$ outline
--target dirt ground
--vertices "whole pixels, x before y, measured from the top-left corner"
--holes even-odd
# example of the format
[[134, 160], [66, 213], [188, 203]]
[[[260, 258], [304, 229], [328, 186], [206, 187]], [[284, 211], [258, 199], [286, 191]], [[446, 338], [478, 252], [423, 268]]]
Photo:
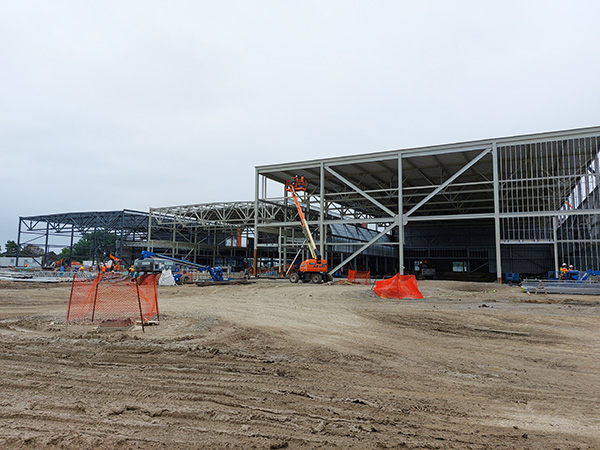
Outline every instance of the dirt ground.
[[95, 326], [67, 325], [64, 321], [70, 285], [0, 282], [0, 448], [123, 449], [269, 448], [568, 449], [600, 448], [600, 297], [527, 295], [517, 287], [493, 284], [426, 281], [419, 282], [424, 300], [387, 300], [377, 298], [369, 287], [341, 285], [293, 285], [284, 281], [261, 280], [253, 285], [200, 287], [192, 285], [159, 288], [160, 325], [123, 331], [103, 331]]

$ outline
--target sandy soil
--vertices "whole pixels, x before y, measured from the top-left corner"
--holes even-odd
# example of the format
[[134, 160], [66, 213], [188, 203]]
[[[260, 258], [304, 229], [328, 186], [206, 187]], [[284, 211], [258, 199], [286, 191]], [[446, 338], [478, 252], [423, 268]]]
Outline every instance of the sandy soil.
[[386, 300], [377, 298], [369, 287], [338, 285], [293, 285], [287, 282], [265, 280], [248, 286], [199, 287], [192, 285], [159, 288], [160, 325], [123, 331], [103, 331], [93, 326], [65, 325], [64, 319], [70, 286], [0, 282], [0, 448], [122, 449], [269, 448], [583, 449], [600, 447], [600, 302], [598, 297], [526, 295], [517, 288], [493, 284], [421, 281], [424, 300]]

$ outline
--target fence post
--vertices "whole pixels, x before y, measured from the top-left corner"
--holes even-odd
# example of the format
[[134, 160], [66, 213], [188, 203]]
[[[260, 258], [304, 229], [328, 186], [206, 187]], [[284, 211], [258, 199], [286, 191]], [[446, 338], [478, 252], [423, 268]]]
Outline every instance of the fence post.
[[139, 292], [139, 285], [137, 279], [137, 277], [135, 282], [136, 284], [136, 289], [138, 301], [139, 310], [140, 314], [140, 319], [143, 332], [145, 333], [144, 323], [142, 311], [141, 302]]
[[75, 278], [77, 274], [78, 273], [74, 273], [72, 282], [69, 300], [66, 318], [67, 324], [68, 325], [69, 318], [71, 305], [73, 292], [75, 282]]
[[154, 290], [154, 302], [156, 306], [157, 320], [158, 321], [160, 321], [160, 316], [158, 303], [157, 298], [157, 289], [158, 279], [157, 281], [156, 276], [155, 274], [155, 279], [153, 280]]
[[99, 272], [96, 278], [98, 278], [98, 281], [94, 284], [96, 284], [95, 289], [94, 302], [93, 306], [92, 319], [91, 318], [92, 324], [94, 321], [95, 313], [97, 298], [98, 287], [102, 279], [102, 275]]

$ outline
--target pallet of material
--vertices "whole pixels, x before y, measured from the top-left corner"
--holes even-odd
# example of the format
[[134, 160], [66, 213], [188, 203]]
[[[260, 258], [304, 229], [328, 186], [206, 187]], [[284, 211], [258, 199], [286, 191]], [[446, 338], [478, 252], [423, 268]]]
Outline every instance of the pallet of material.
[[254, 281], [244, 280], [226, 280], [222, 281], [208, 281], [196, 282], [196, 285], [201, 287], [210, 286], [233, 285], [241, 285], [252, 284], [256, 283]]

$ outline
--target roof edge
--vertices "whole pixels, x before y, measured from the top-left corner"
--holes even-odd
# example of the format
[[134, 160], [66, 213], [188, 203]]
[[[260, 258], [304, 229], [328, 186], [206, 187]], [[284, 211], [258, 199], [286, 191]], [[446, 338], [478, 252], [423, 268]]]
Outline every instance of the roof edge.
[[322, 163], [330, 163], [343, 162], [350, 163], [360, 159], [378, 157], [382, 159], [395, 157], [399, 154], [406, 153], [417, 154], [421, 152], [462, 150], [466, 147], [479, 147], [490, 146], [494, 143], [499, 144], [507, 144], [522, 141], [532, 141], [561, 138], [568, 138], [574, 136], [593, 134], [600, 134], [600, 126], [587, 127], [529, 134], [508, 136], [469, 141], [463, 141], [455, 143], [439, 144], [390, 150], [362, 153], [351, 155], [315, 159], [311, 160], [296, 161], [255, 166], [255, 169], [259, 172], [280, 169], [290, 169], [296, 166], [309, 167], [314, 167], [318, 166]]

